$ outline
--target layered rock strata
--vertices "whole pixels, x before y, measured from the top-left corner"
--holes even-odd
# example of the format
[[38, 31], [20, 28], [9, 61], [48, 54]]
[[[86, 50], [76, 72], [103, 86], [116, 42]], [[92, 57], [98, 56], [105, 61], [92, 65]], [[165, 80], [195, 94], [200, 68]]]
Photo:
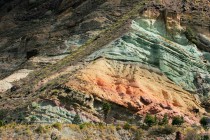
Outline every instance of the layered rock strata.
[[[160, 116], [167, 114], [171, 117], [178, 115], [184, 116], [186, 121], [190, 123], [197, 122], [196, 114], [192, 111], [195, 109], [199, 109], [201, 114], [205, 111], [200, 107], [200, 103], [193, 94], [186, 91], [189, 91], [199, 93], [202, 95], [207, 95], [209, 90], [209, 62], [204, 56], [208, 55], [208, 52], [203, 52], [194, 44], [187, 39], [186, 34], [186, 28], [180, 25], [180, 16], [175, 13], [170, 13], [160, 12], [153, 9], [143, 11], [142, 16], [130, 22], [130, 30], [119, 38], [111, 42], [102, 49], [89, 56], [86, 60], [89, 64], [75, 75], [71, 77], [66, 85], [71, 88], [99, 97], [108, 101], [116, 103], [135, 111], [138, 114], [144, 115], [147, 113], [156, 114]], [[204, 35], [207, 41], [209, 39]]]

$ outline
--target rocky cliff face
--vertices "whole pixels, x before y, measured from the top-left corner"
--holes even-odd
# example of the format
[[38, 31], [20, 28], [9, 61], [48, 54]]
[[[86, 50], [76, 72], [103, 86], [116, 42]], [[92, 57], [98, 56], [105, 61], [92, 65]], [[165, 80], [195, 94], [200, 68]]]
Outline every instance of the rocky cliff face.
[[[208, 114], [201, 106], [200, 97], [209, 97], [210, 78], [209, 74], [210, 62], [209, 5], [209, 1], [202, 0], [203, 6], [199, 2], [175, 0], [177, 1], [163, 0], [159, 1], [121, 0], [110, 1], [106, 0], [95, 1], [91, 0], [52, 0], [46, 1], [36, 0], [22, 1], [14, 0], [6, 1], [0, 0], [0, 36], [1, 40], [0, 44], [2, 60], [0, 64], [1, 77], [0, 86], [1, 97], [0, 102], [2, 113], [0, 117], [8, 121], [32, 123], [52, 123], [56, 122], [71, 123], [77, 113], [84, 122], [105, 122], [110, 123], [118, 121], [127, 121], [132, 119], [138, 123], [146, 113], [154, 114], [161, 118], [166, 114], [171, 118], [178, 115], [183, 116], [186, 122], [191, 124], [198, 123], [201, 115]], [[103, 107], [103, 102], [108, 102], [113, 106], [108, 118], [104, 120]], [[193, 110], [199, 110], [198, 114]]]
[[[135, 19], [130, 22], [130, 30], [119, 38], [110, 43], [100, 50], [95, 52], [86, 59], [91, 62], [89, 65], [72, 77], [66, 86], [89, 93], [99, 97], [135, 110], [137, 112], [144, 115], [147, 111], [153, 114], [160, 114], [163, 116], [166, 112], [171, 116], [179, 114], [183, 111], [183, 115], [187, 112], [192, 112], [193, 108], [199, 108], [199, 102], [195, 100], [195, 97], [182, 89], [197, 92], [203, 94], [208, 94], [208, 62], [203, 56], [208, 52], [203, 52], [198, 49], [195, 44], [189, 42], [185, 35], [186, 29], [180, 26], [180, 15], [173, 13], [167, 13], [165, 20], [163, 13], [153, 9], [144, 11], [140, 18]], [[206, 81], [204, 83], [199, 83], [199, 78]], [[192, 118], [187, 120], [193, 120]]]
[[[180, 16], [175, 13], [168, 13], [165, 16], [164, 13], [158, 13], [157, 11], [147, 10], [141, 17], [131, 21], [131, 28], [129, 32], [125, 34], [120, 38], [107, 45], [107, 47], [95, 53], [88, 58], [90, 60], [96, 59], [100, 57], [104, 57], [110, 59], [122, 61], [130, 61], [145, 64], [151, 67], [157, 68], [163, 73], [170, 79], [185, 89], [191, 91], [201, 92], [201, 83], [197, 83], [199, 76], [206, 81], [204, 88], [208, 88], [208, 79], [209, 71], [208, 73], [209, 61], [205, 58], [210, 54], [204, 51], [200, 51], [196, 46], [187, 39], [186, 35], [186, 27], [180, 26]], [[208, 43], [210, 41], [205, 34], [200, 36], [205, 36]], [[155, 13], [157, 15], [149, 15]], [[208, 91], [204, 92], [206, 95]]]

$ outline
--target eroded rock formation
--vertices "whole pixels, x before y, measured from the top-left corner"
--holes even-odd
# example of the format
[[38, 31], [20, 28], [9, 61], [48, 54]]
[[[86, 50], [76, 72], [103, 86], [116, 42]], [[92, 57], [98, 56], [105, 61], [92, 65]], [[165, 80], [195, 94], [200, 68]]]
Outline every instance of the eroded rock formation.
[[[175, 0], [177, 1], [167, 0], [156, 1], [136, 0], [116, 0], [112, 1], [108, 0], [78, 0], [74, 1], [68, 0], [33, 0], [27, 1], [12, 0], [8, 1], [0, 1], [0, 21], [0, 35], [1, 39], [0, 44], [0, 48], [2, 48], [0, 62], [0, 78], [10, 74], [17, 69], [27, 68], [34, 71], [31, 75], [18, 78], [23, 80], [0, 84], [3, 93], [0, 95], [0, 104], [5, 111], [5, 115], [10, 116], [5, 118], [10, 121], [16, 120], [29, 122], [46, 122], [51, 123], [57, 121], [70, 123], [77, 112], [87, 122], [91, 121], [96, 122], [104, 121], [103, 117], [102, 104], [107, 101], [115, 107], [110, 115], [111, 121], [116, 120], [128, 121], [133, 114], [136, 120], [140, 120], [146, 113], [156, 114], [162, 118], [164, 114], [168, 114], [170, 118], [181, 114], [187, 122], [192, 124], [198, 122], [200, 115], [207, 112], [200, 106], [199, 96], [208, 96], [210, 83], [209, 72], [209, 64], [210, 58], [209, 47], [210, 43], [209, 26], [209, 1], [203, 0], [204, 5], [203, 7], [194, 2]], [[201, 24], [198, 17], [202, 18]], [[11, 91], [5, 91], [11, 88]], [[19, 107], [20, 111], [16, 109]]]
[[198, 109], [202, 112], [199, 100], [196, 100], [194, 95], [186, 91], [186, 90], [198, 93], [202, 95], [207, 95], [209, 90], [209, 83], [208, 78], [209, 74], [208, 70], [209, 64], [208, 60], [204, 56], [209, 52], [204, 52], [198, 49], [197, 46], [188, 40], [185, 34], [187, 28], [180, 26], [180, 16], [176, 13], [172, 13], [165, 11], [161, 12], [153, 9], [150, 9], [143, 12], [142, 16], [130, 22], [130, 30], [119, 38], [111, 42], [102, 49], [89, 56], [86, 61], [90, 62], [87, 67], [84, 68], [71, 78], [67, 84], [71, 88], [90, 94], [124, 106], [131, 109], [142, 115], [146, 114], [148, 112], [162, 116], [166, 113], [172, 116], [180, 115], [185, 116], [186, 121], [193, 123], [196, 119], [194, 109]]

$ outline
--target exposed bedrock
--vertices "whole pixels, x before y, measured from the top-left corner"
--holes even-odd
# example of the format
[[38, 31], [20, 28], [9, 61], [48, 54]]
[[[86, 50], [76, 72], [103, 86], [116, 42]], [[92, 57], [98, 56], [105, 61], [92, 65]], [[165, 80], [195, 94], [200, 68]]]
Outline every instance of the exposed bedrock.
[[[70, 77], [69, 81], [66, 85], [76, 90], [99, 97], [112, 102], [116, 103], [136, 112], [138, 114], [145, 115], [147, 112], [161, 116], [167, 113], [170, 117], [178, 115], [184, 116], [185, 120], [190, 123], [198, 122], [198, 118], [193, 110], [198, 110], [202, 113], [206, 112], [200, 107], [200, 103], [195, 95], [188, 92], [189, 91], [203, 95], [208, 95], [210, 82], [209, 77], [209, 52], [205, 52], [204, 50], [200, 50], [198, 46], [187, 39], [186, 34], [186, 27], [182, 27], [180, 24], [180, 17], [178, 14], [165, 11], [161, 12], [157, 10], [145, 10], [140, 17], [130, 22], [130, 29], [129, 31], [110, 43], [100, 50], [95, 52], [86, 59], [88, 63], [86, 67], [78, 71], [74, 76]], [[208, 44], [209, 39], [207, 35], [203, 34], [200, 37], [204, 43]]]
[[[150, 11], [146, 11], [141, 18], [136, 19], [131, 22], [131, 27], [129, 32], [123, 35], [119, 38], [107, 45], [104, 49], [100, 50], [89, 56], [88, 60], [94, 60], [100, 57], [103, 57], [114, 60], [126, 61], [130, 61], [148, 65], [152, 67], [157, 68], [162, 72], [170, 79], [185, 89], [191, 91], [197, 92], [203, 94], [208, 94], [209, 86], [210, 82], [209, 77], [209, 57], [210, 53], [206, 52], [200, 51], [196, 45], [192, 43], [186, 38], [185, 33], [185, 28], [181, 27], [179, 23], [180, 19], [179, 15], [172, 13], [167, 13], [165, 16], [165, 12], [161, 13], [155, 13]], [[209, 39], [204, 35], [200, 35], [207, 44], [209, 43]]]
[[141, 115], [145, 115], [147, 113], [155, 114], [160, 117], [167, 113], [171, 117], [175, 116], [180, 115], [184, 116], [186, 121], [190, 123], [198, 122], [198, 118], [196, 118], [193, 109], [198, 109], [200, 113], [204, 113], [204, 110], [200, 107], [200, 103], [194, 96], [194, 95], [189, 93], [184, 90], [179, 86], [172, 82], [157, 69], [153, 67], [146, 65], [139, 64], [127, 62], [127, 63], [114, 60], [107, 60], [102, 58], [93, 62], [83, 69], [78, 71], [75, 75], [71, 77], [66, 85], [71, 88], [87, 94], [93, 95], [100, 98], [123, 106], [128, 109], [133, 111], [137, 114]]

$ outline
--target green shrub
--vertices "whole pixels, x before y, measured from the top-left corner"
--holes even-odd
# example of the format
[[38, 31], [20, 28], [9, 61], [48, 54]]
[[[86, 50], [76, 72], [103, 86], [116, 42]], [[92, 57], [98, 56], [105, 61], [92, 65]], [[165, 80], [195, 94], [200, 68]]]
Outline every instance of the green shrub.
[[81, 123], [83, 124], [79, 124], [79, 128], [82, 129], [86, 127], [88, 128], [93, 127], [92, 123]]
[[209, 135], [203, 135], [201, 138], [201, 140], [210, 140]]
[[106, 119], [108, 115], [111, 110], [111, 105], [108, 103], [104, 103], [102, 107], [102, 111], [103, 109], [105, 119]]
[[188, 27], [187, 26], [185, 33], [186, 36], [188, 40], [193, 41], [191, 40], [195, 40], [196, 36], [196, 34], [193, 30], [192, 28]]
[[156, 124], [157, 124], [157, 120], [156, 117], [153, 116], [149, 114], [147, 114], [144, 120], [144, 123], [148, 125], [150, 127]]
[[176, 117], [173, 117], [172, 121], [172, 125], [179, 125], [179, 126], [183, 124], [184, 122], [184, 118], [179, 116], [174, 116]]
[[77, 125], [82, 123], [82, 122], [79, 115], [77, 114], [76, 114], [73, 119], [72, 122], [73, 124], [77, 124]]
[[123, 127], [123, 129], [128, 130], [130, 130], [131, 126], [130, 124], [126, 122]]
[[60, 130], [62, 129], [62, 124], [58, 122], [54, 124], [51, 126], [57, 129]]
[[30, 120], [31, 122], [35, 122], [36, 120], [36, 116], [30, 116]]
[[81, 129], [83, 129], [85, 126], [85, 124], [80, 124], [79, 127]]
[[159, 123], [159, 125], [167, 125], [169, 122], [168, 115], [166, 113], [163, 118]]
[[1, 120], [0, 121], [0, 127], [4, 126], [5, 124], [5, 122]]
[[36, 128], [35, 132], [36, 131], [38, 133], [46, 133], [47, 131], [47, 130], [44, 126], [40, 125]]
[[37, 109], [39, 106], [39, 104], [35, 102], [31, 102], [33, 103], [31, 105], [33, 109]]
[[200, 120], [200, 124], [205, 128], [207, 128], [208, 124], [208, 118], [206, 117], [202, 117]]

